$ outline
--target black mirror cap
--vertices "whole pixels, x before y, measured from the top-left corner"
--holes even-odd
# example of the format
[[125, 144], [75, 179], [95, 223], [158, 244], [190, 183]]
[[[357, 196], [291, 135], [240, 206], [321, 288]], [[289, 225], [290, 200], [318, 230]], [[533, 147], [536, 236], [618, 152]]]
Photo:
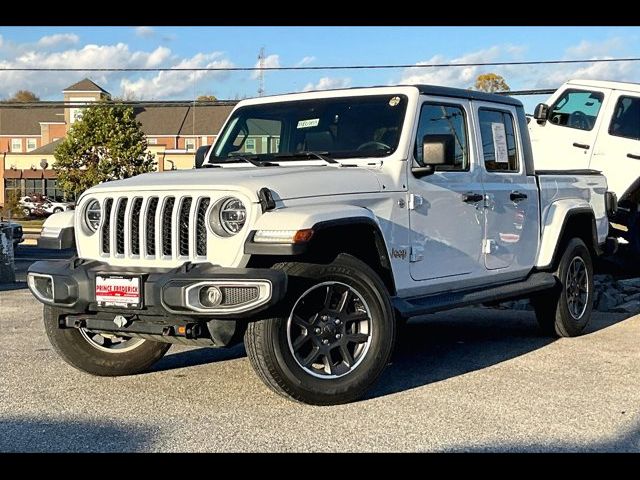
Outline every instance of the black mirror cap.
[[544, 122], [548, 119], [549, 110], [549, 106], [543, 103], [539, 103], [535, 108], [533, 116], [536, 120]]
[[211, 145], [203, 145], [196, 150], [195, 157], [195, 163], [194, 167], [197, 169], [202, 167], [204, 163], [207, 151], [209, 150], [210, 146]]

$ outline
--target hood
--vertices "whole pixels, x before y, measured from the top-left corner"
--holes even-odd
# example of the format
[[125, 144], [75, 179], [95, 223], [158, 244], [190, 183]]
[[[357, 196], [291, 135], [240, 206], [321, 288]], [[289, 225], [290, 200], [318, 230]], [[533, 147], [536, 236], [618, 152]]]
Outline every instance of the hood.
[[277, 198], [284, 200], [297, 198], [358, 193], [379, 192], [382, 188], [377, 176], [374, 172], [362, 167], [310, 166], [291, 167], [244, 167], [196, 169], [149, 173], [127, 179], [103, 183], [90, 189], [85, 193], [96, 192], [110, 192], [172, 190], [207, 190], [244, 191], [252, 200], [257, 201], [257, 192], [264, 187], [271, 189]]

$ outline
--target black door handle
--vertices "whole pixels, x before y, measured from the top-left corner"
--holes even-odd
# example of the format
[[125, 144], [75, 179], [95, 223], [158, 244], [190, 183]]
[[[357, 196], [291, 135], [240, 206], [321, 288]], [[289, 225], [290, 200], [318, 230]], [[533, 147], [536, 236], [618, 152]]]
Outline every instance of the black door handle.
[[590, 146], [586, 144], [576, 143], [574, 141], [573, 145], [574, 147], [581, 148], [586, 150], [590, 149]]
[[484, 197], [484, 195], [476, 193], [468, 192], [469, 193], [462, 194], [462, 201], [466, 203], [474, 203], [482, 201]]
[[528, 198], [526, 193], [524, 193], [517, 191], [512, 191], [510, 194], [510, 200], [513, 201], [518, 201], [523, 200]]
[[637, 155], [629, 153], [627, 155], [628, 159], [629, 158], [637, 160], [640, 160], [640, 155]]

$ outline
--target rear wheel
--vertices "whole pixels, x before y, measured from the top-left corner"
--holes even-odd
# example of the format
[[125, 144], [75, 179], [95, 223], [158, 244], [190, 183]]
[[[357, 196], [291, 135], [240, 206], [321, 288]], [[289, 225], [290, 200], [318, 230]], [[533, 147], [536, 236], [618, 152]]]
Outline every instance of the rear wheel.
[[284, 396], [310, 404], [325, 405], [345, 403], [359, 398], [377, 379], [386, 365], [391, 354], [395, 338], [395, 321], [388, 293], [378, 275], [365, 264], [349, 255], [342, 255], [329, 265], [294, 263], [279, 264], [273, 267], [285, 271], [289, 276], [289, 287], [287, 307], [281, 316], [249, 323], [245, 336], [245, 344], [249, 358], [258, 375], [271, 389]]
[[63, 208], [59, 207], [57, 207], [53, 209], [53, 213], [58, 213], [63, 212]]
[[586, 327], [591, 317], [594, 293], [593, 268], [591, 256], [588, 249], [583, 240], [579, 238], [573, 238], [568, 243], [560, 260], [556, 274], [561, 284], [555, 289], [533, 299], [532, 300], [537, 319], [544, 333], [552, 336], [569, 337], [580, 335]]
[[93, 332], [86, 329], [67, 328], [61, 329], [58, 324], [61, 313], [58, 309], [48, 306], [44, 306], [44, 322], [47, 335], [56, 352], [68, 363], [78, 369], [91, 374], [101, 376], [118, 376], [136, 374], [147, 370], [156, 362], [161, 359], [170, 347], [170, 344], [155, 342], [137, 338], [126, 337], [110, 334]]
[[22, 210], [23, 217], [26, 218], [30, 217], [32, 213], [31, 209], [24, 207]]

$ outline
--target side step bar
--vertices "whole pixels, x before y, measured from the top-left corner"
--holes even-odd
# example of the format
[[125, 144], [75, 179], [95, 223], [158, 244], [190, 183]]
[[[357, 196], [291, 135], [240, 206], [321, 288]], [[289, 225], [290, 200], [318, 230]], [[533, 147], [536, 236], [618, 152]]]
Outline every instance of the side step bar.
[[525, 297], [530, 294], [537, 292], [554, 288], [557, 284], [557, 278], [551, 273], [542, 272], [532, 274], [524, 281], [493, 287], [454, 292], [449, 292], [421, 297], [415, 297], [404, 299], [395, 297], [391, 300], [393, 304], [403, 318], [408, 318], [450, 309], [488, 302], [507, 300], [516, 297]]

